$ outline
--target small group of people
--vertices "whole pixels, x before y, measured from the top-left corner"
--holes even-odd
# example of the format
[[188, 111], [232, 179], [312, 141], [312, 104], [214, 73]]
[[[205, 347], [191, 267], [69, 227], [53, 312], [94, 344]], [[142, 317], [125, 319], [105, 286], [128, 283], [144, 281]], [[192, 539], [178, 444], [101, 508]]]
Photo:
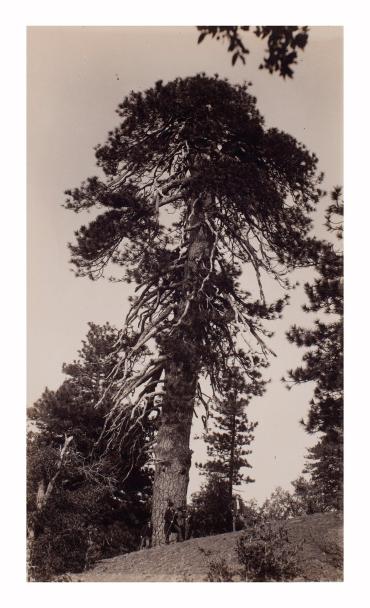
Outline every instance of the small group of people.
[[[169, 544], [171, 534], [176, 535], [176, 542], [181, 542], [190, 538], [191, 534], [191, 515], [186, 506], [181, 506], [175, 507], [172, 500], [168, 498], [164, 518], [164, 525], [165, 543]], [[152, 546], [152, 524], [150, 520], [148, 520], [142, 532], [141, 538], [140, 549], [149, 548]]]

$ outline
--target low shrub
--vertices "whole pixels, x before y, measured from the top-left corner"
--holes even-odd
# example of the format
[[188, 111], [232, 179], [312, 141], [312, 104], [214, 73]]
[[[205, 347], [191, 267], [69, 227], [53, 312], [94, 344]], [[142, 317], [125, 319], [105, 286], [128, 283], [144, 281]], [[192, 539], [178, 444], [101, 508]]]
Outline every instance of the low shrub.
[[239, 562], [243, 565], [245, 580], [258, 582], [277, 581], [287, 581], [295, 579], [300, 573], [300, 569], [297, 559], [301, 546], [289, 541], [286, 525], [282, 522], [264, 522], [256, 525], [254, 528], [248, 528], [241, 538], [237, 542], [237, 553]]
[[214, 560], [210, 562], [206, 580], [209, 582], [233, 582], [233, 577], [235, 573], [233, 571], [226, 562], [224, 558], [219, 560]]

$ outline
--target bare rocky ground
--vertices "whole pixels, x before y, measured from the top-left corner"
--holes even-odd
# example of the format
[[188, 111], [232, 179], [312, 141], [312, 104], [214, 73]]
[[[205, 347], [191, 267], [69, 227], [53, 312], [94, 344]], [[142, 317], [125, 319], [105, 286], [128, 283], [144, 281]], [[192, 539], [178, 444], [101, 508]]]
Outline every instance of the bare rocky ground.
[[[182, 543], [175, 543], [143, 550], [100, 561], [91, 569], [83, 573], [71, 575], [71, 580], [77, 582], [206, 582], [210, 561], [223, 559], [235, 571], [240, 570], [235, 550], [237, 539], [243, 532], [236, 532], [189, 540]], [[290, 540], [304, 543], [299, 554], [299, 560], [303, 573], [298, 581], [343, 581], [342, 555], [343, 551], [343, 520], [341, 514], [327, 513], [300, 517], [287, 522]], [[235, 580], [241, 580], [240, 576], [235, 575]]]

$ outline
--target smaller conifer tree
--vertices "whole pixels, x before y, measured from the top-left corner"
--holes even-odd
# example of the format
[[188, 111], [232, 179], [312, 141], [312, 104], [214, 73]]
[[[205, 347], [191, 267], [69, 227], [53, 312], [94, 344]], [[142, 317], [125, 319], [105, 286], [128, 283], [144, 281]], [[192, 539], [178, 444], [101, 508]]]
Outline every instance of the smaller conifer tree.
[[[118, 331], [108, 324], [100, 326], [90, 322], [89, 330], [75, 361], [62, 367], [67, 377], [56, 391], [46, 389], [27, 414], [37, 432], [28, 433], [27, 500], [28, 550], [29, 576], [31, 580], [46, 581], [66, 572], [80, 571], [97, 559], [137, 549], [140, 531], [149, 514], [152, 486], [152, 474], [148, 464], [148, 458], [141, 445], [152, 440], [154, 431], [148, 416], [142, 420], [141, 431], [137, 429], [119, 449], [111, 450], [103, 433], [107, 413], [111, 406], [111, 396], [107, 388], [111, 371], [116, 362], [114, 348]], [[94, 406], [100, 398], [100, 407]]]
[[249, 447], [254, 438], [254, 431], [258, 423], [249, 421], [246, 410], [252, 395], [262, 395], [264, 388], [264, 381], [257, 377], [253, 383], [247, 383], [237, 366], [231, 365], [221, 378], [222, 396], [213, 407], [211, 417], [214, 424], [210, 431], [203, 434], [203, 438], [207, 446], [207, 452], [209, 459], [205, 464], [197, 464], [197, 468], [210, 479], [217, 479], [226, 484], [230, 511], [232, 511], [233, 501], [233, 488], [243, 483], [250, 483], [254, 481], [244, 470], [252, 468], [247, 458], [251, 451]]

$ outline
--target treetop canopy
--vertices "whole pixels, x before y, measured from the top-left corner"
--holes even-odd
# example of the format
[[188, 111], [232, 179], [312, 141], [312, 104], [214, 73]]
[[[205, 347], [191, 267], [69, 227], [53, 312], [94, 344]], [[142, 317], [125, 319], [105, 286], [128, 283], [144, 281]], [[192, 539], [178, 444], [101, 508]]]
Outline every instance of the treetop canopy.
[[[213, 201], [206, 211], [214, 227], [219, 222], [224, 247], [232, 251], [233, 259], [243, 263], [255, 258], [255, 264], [270, 271], [274, 264], [291, 267], [310, 264], [315, 251], [315, 240], [307, 238], [311, 227], [310, 215], [322, 194], [318, 186], [322, 178], [316, 174], [317, 158], [291, 136], [276, 129], [265, 129], [264, 120], [256, 107], [256, 98], [248, 92], [248, 85], [233, 85], [219, 78], [199, 74], [185, 79], [178, 78], [166, 84], [160, 81], [145, 92], [131, 93], [120, 105], [117, 111], [122, 120], [121, 124], [109, 134], [107, 144], [96, 146], [96, 160], [106, 176], [104, 181], [97, 177], [90, 178], [79, 188], [67, 191], [66, 207], [76, 212], [96, 206], [103, 210], [88, 227], [83, 226], [76, 234], [78, 246], [71, 246], [73, 262], [80, 273], [98, 277], [108, 261], [129, 265], [150, 242], [165, 249], [170, 245], [175, 247], [188, 218], [190, 202], [208, 195]], [[158, 224], [158, 208], [167, 205], [177, 210], [176, 221], [171, 228]], [[133, 248], [131, 257], [126, 249], [122, 259], [119, 250], [128, 240]]]
[[[284, 287], [288, 286], [288, 273], [292, 268], [314, 264], [320, 243], [308, 235], [312, 224], [310, 215], [321, 195], [319, 186], [321, 178], [316, 172], [317, 158], [291, 136], [276, 129], [267, 129], [247, 85], [233, 85], [219, 78], [199, 74], [164, 84], [160, 81], [145, 92], [131, 93], [117, 109], [122, 123], [109, 134], [107, 143], [96, 147], [96, 160], [106, 177], [91, 177], [79, 188], [68, 191], [66, 207], [77, 212], [94, 208], [98, 213], [88, 226], [82, 226], [76, 233], [77, 243], [70, 246], [77, 274], [98, 278], [112, 262], [125, 271], [121, 279], [137, 283], [122, 335], [129, 334], [130, 349], [124, 361], [126, 379], [117, 391], [117, 406], [144, 382], [155, 387], [167, 362], [176, 358], [196, 363], [197, 373], [208, 373], [213, 389], [220, 389], [220, 372], [234, 356], [256, 388], [260, 377], [259, 366], [269, 350], [261, 336], [272, 335], [262, 326], [261, 319], [273, 319], [280, 316], [286, 297], [267, 305], [263, 288], [264, 275], [271, 275]], [[155, 341], [160, 356], [136, 375], [130, 363], [143, 346]], [[251, 292], [241, 288], [239, 279], [246, 263], [256, 277]], [[253, 301], [250, 294], [255, 286], [259, 295]], [[242, 335], [248, 352], [238, 345]]]

